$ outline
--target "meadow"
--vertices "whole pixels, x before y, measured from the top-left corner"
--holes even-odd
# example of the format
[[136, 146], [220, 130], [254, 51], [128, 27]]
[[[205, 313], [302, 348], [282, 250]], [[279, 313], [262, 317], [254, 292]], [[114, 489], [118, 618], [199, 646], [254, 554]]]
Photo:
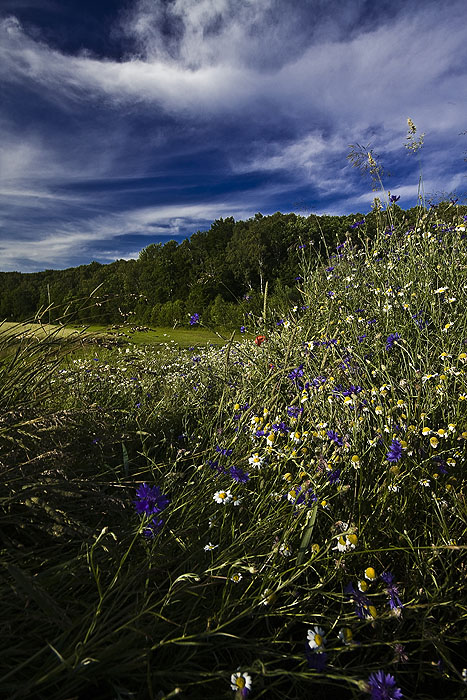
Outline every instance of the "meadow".
[[301, 302], [292, 308], [270, 308], [266, 293], [262, 315], [245, 317], [246, 336], [237, 333], [220, 344], [127, 344], [120, 347], [84, 346], [78, 334], [2, 334], [0, 450], [2, 479], [1, 516], [2, 543], [0, 688], [7, 698], [149, 698], [155, 700], [173, 698], [358, 699], [375, 700], [465, 698], [467, 675], [467, 517], [465, 472], [467, 432], [467, 224], [454, 202], [441, 222], [435, 208], [421, 207], [417, 226], [409, 230], [393, 216], [389, 200], [376, 238], [369, 241], [362, 221], [330, 251], [326, 263], [316, 262], [303, 242], [301, 267], [297, 272]]

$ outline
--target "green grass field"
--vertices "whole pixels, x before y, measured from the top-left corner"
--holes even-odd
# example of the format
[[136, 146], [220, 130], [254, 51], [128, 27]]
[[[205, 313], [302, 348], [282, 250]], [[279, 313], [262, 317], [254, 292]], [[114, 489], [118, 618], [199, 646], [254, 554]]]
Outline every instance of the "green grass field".
[[180, 347], [201, 346], [212, 343], [217, 345], [227, 342], [231, 334], [229, 330], [221, 330], [217, 332], [204, 328], [152, 328], [146, 331], [138, 331], [128, 324], [117, 327], [110, 325], [95, 325], [72, 324], [65, 326], [59, 326], [51, 324], [4, 322], [0, 326], [0, 338], [4, 336], [19, 335], [23, 333], [43, 338], [51, 334], [56, 334], [60, 339], [71, 335], [114, 340], [123, 344], [128, 343], [139, 345], [163, 345], [167, 343], [173, 343]]

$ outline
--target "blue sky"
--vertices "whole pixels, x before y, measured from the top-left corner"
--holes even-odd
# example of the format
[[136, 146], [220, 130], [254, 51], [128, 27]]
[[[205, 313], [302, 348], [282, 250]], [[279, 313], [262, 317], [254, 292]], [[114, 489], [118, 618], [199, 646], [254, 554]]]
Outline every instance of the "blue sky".
[[[221, 217], [248, 218], [256, 213], [282, 212], [344, 214], [369, 211], [374, 195], [369, 177], [362, 177], [346, 158], [349, 144], [371, 145], [390, 174], [384, 181], [385, 188], [400, 196], [403, 209], [416, 205], [420, 164], [423, 170], [425, 192], [439, 199], [453, 192], [465, 202], [467, 130], [467, 7], [464, 0], [192, 0], [0, 0], [0, 270], [33, 271], [134, 257], [149, 243], [184, 238]], [[408, 116], [426, 136], [419, 160], [404, 148]]]

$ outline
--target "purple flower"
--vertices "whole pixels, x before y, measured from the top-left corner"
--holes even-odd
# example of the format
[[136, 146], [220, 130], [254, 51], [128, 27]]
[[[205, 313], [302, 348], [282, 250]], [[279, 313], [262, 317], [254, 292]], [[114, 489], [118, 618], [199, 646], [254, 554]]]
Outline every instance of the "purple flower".
[[402, 692], [395, 684], [396, 684], [395, 678], [390, 674], [385, 674], [383, 670], [379, 670], [369, 676], [368, 682], [371, 692], [371, 700], [398, 700], [403, 697]]
[[389, 598], [389, 605], [392, 610], [397, 610], [402, 609], [403, 605], [398, 595], [399, 591], [397, 586], [393, 582], [393, 574], [390, 572], [385, 572], [380, 575], [382, 580], [386, 585], [386, 592]]
[[350, 225], [350, 228], [354, 229], [364, 224], [365, 224], [365, 219], [362, 219], [362, 220], [355, 222], [354, 223]]
[[394, 462], [395, 463], [399, 461], [402, 455], [402, 447], [401, 443], [397, 440], [393, 439], [390, 446], [389, 450], [385, 458], [390, 462]]
[[305, 644], [305, 653], [308, 667], [315, 669], [319, 672], [323, 671], [325, 667], [327, 662], [328, 656], [326, 652], [321, 652], [313, 651], [310, 647], [307, 640]]
[[303, 370], [303, 364], [301, 364], [298, 368], [294, 369], [288, 374], [288, 378], [292, 380], [292, 381], [296, 381], [299, 377], [302, 377], [304, 373]]
[[287, 434], [292, 429], [288, 427], [285, 422], [279, 422], [281, 423], [276, 423], [272, 424], [272, 430], [281, 434]]
[[233, 449], [232, 448], [226, 449], [228, 448], [222, 448], [218, 445], [216, 445], [215, 450], [217, 452], [223, 455], [228, 457], [232, 455], [233, 451]]
[[150, 516], [160, 512], [171, 502], [167, 495], [162, 494], [160, 488], [156, 486], [152, 487], [148, 486], [145, 482], [139, 486], [136, 493], [138, 499], [134, 501], [135, 508], [138, 513]]
[[387, 338], [386, 343], [386, 349], [387, 351], [391, 350], [396, 340], [400, 339], [400, 336], [398, 332], [390, 334]]
[[241, 334], [245, 333], [245, 326], [241, 326], [240, 329], [240, 333], [243, 333]]
[[291, 417], [296, 418], [304, 411], [303, 407], [295, 406], [288, 406], [286, 410], [287, 410], [287, 414]]
[[363, 620], [367, 619], [370, 615], [370, 610], [369, 612], [370, 604], [369, 599], [362, 592], [355, 590], [355, 589], [352, 583], [349, 583], [343, 591], [352, 598], [355, 605], [355, 613], [359, 619]]
[[338, 445], [341, 446], [343, 445], [343, 440], [338, 435], [335, 431], [329, 430], [326, 433], [327, 437]]
[[194, 313], [190, 318], [190, 325], [195, 325], [199, 323], [199, 313]]
[[390, 203], [394, 203], [398, 201], [400, 198], [400, 196], [392, 195], [390, 197]]
[[248, 473], [244, 472], [240, 467], [235, 466], [231, 466], [229, 469], [229, 473], [232, 478], [233, 479], [237, 482], [245, 483], [249, 481], [249, 477]]
[[330, 485], [334, 484], [339, 483], [340, 479], [341, 471], [340, 469], [336, 469], [328, 474], [328, 481]]
[[159, 532], [162, 527], [164, 522], [162, 519], [158, 519], [154, 517], [143, 529], [143, 535], [148, 538], [152, 538]]

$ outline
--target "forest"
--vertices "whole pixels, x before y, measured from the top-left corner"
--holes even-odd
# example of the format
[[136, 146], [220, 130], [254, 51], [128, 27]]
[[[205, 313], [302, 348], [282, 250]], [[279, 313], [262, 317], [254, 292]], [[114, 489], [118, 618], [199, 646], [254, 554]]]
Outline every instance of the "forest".
[[[39, 310], [49, 309], [47, 321], [56, 322], [65, 311], [72, 312], [75, 321], [85, 323], [114, 323], [131, 322], [148, 326], [188, 325], [191, 313], [201, 313], [203, 322], [219, 327], [235, 327], [242, 323], [245, 314], [257, 312], [267, 282], [269, 299], [290, 303], [296, 302], [300, 262], [305, 252], [321, 258], [346, 237], [374, 237], [383, 212], [376, 205], [367, 215], [359, 213], [344, 216], [283, 214], [279, 212], [266, 216], [258, 213], [247, 221], [236, 221], [231, 217], [214, 221], [209, 230], [196, 232], [181, 242], [151, 243], [140, 252], [137, 260], [118, 260], [109, 264], [96, 262], [62, 270], [46, 270], [34, 273], [0, 272], [0, 319], [20, 321], [32, 318]], [[398, 221], [409, 229], [415, 225], [418, 207], [403, 210], [394, 203], [390, 206]], [[435, 227], [437, 217], [453, 212], [452, 202], [442, 202], [430, 209]], [[456, 206], [460, 214], [467, 213], [467, 206]]]

